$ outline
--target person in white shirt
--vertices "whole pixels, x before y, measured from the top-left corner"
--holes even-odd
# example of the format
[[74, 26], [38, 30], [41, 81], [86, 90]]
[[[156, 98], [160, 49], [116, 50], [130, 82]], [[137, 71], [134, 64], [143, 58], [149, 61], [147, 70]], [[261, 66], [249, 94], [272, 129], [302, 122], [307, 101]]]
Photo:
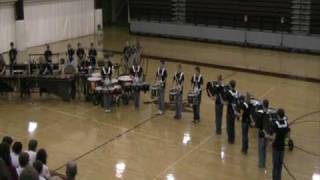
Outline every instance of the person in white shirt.
[[47, 164], [47, 154], [46, 150], [42, 149], [38, 149], [40, 150], [38, 151], [36, 157], [36, 161], [38, 161], [42, 162], [43, 166], [42, 173], [41, 171], [41, 176], [45, 178], [46, 179], [50, 178], [50, 174], [49, 169], [46, 164]]
[[20, 142], [15, 142], [12, 147], [12, 150], [10, 154], [11, 158], [12, 164], [15, 168], [18, 168], [19, 166], [19, 155], [21, 154], [22, 150], [22, 143]]
[[36, 153], [38, 144], [37, 140], [31, 139], [28, 144], [28, 150], [26, 151], [25, 152], [29, 154], [29, 165], [31, 165], [35, 162], [36, 158]]
[[19, 166], [20, 167], [16, 168], [17, 174], [20, 178], [20, 176], [25, 167], [28, 165], [29, 161], [29, 157], [28, 153], [24, 152], [22, 152], [19, 157]]

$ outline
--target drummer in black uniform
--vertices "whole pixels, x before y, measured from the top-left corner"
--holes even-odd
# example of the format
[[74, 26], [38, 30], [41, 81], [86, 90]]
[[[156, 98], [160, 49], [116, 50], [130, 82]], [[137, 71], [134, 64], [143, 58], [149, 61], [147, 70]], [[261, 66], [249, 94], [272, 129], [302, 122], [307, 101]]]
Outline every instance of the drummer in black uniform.
[[282, 168], [284, 157], [285, 140], [289, 134], [290, 131], [287, 117], [285, 116], [285, 112], [283, 109], [279, 109], [278, 112], [278, 118], [273, 124], [272, 130], [275, 135], [271, 138], [274, 139], [272, 146], [273, 146], [272, 158], [273, 162], [272, 173], [272, 179], [275, 180], [281, 180]]
[[203, 80], [203, 76], [200, 73], [200, 68], [198, 67], [195, 68], [195, 73], [192, 78], [191, 81], [191, 86], [193, 90], [196, 94], [196, 96], [193, 104], [194, 120], [193, 122], [195, 123], [200, 122], [200, 108], [202, 93]]
[[95, 70], [96, 64], [97, 51], [95, 47], [94, 48], [94, 43], [91, 43], [90, 48], [88, 53], [90, 61], [90, 65], [93, 71]]
[[85, 51], [81, 44], [82, 43], [78, 43], [78, 48], [76, 53], [78, 58], [79, 62], [80, 63], [85, 60], [85, 55], [86, 57]]
[[265, 135], [266, 133], [264, 132], [263, 119], [269, 118], [268, 115], [269, 102], [266, 98], [262, 103], [262, 109], [260, 110], [258, 110], [258, 115], [256, 123], [256, 126], [258, 130], [258, 162], [259, 168], [260, 168], [264, 169], [266, 166], [266, 151], [268, 140]]
[[72, 44], [68, 44], [67, 57], [67, 62], [68, 64], [72, 64], [74, 60], [74, 56], [75, 52], [71, 45]]
[[245, 96], [240, 96], [239, 101], [240, 99], [240, 109], [242, 112], [241, 124], [242, 134], [242, 153], [246, 155], [248, 151], [248, 134], [249, 128], [251, 124], [252, 120], [251, 119], [250, 111], [251, 109], [251, 105], [250, 101], [251, 99], [250, 94], [246, 93], [248, 94]]
[[[137, 63], [139, 62], [134, 62], [134, 64], [130, 69], [130, 75], [132, 76], [133, 80], [134, 83], [138, 83], [141, 82], [143, 74], [143, 70], [141, 66]], [[138, 88], [134, 88], [133, 92], [134, 104], [136, 108], [139, 108], [140, 106], [140, 90]]]
[[156, 79], [159, 83], [159, 92], [158, 103], [159, 115], [162, 115], [164, 113], [165, 109], [165, 90], [167, 75], [167, 70], [165, 66], [165, 61], [161, 60], [160, 65], [158, 68], [156, 75]]
[[43, 75], [48, 75], [48, 74], [52, 75], [53, 73], [52, 55], [53, 55], [49, 45], [46, 46], [46, 51], [44, 52], [45, 64], [45, 69], [43, 73]]
[[222, 77], [222, 75], [219, 75], [217, 79], [217, 84], [215, 85], [217, 90], [216, 94], [214, 96], [211, 94], [209, 94], [212, 99], [215, 100], [215, 115], [216, 133], [218, 135], [220, 135], [222, 131], [221, 127], [222, 125], [223, 110], [224, 104], [222, 97], [222, 93], [223, 91], [224, 85]]
[[177, 93], [175, 100], [176, 112], [176, 113], [174, 117], [176, 119], [181, 119], [182, 113], [182, 108], [183, 89], [184, 77], [184, 73], [182, 71], [182, 67], [180, 63], [177, 67], [177, 71], [174, 75], [173, 82], [175, 89], [176, 87]]
[[18, 53], [15, 47], [14, 48], [14, 43], [12, 42], [11, 41], [10, 46], [11, 48], [9, 52], [10, 66], [10, 74], [12, 75], [15, 63], [16, 65], [17, 63], [17, 55]]
[[236, 111], [235, 109], [236, 101], [238, 94], [237, 90], [235, 89], [236, 87], [236, 82], [233, 80], [232, 79], [229, 83], [229, 85], [231, 89], [227, 92], [226, 91], [227, 97], [226, 95], [228, 105], [227, 106], [227, 113], [226, 117], [227, 123], [227, 127], [228, 141], [230, 144], [234, 144], [235, 138], [235, 127]]
[[[112, 78], [113, 66], [109, 56], [107, 55], [106, 54], [107, 60], [105, 62], [104, 67], [102, 67], [101, 71], [101, 75], [103, 79], [104, 84], [108, 89], [112, 84]], [[112, 112], [111, 111], [112, 95], [109, 93], [104, 93], [104, 107], [107, 109], [104, 111], [108, 112]]]

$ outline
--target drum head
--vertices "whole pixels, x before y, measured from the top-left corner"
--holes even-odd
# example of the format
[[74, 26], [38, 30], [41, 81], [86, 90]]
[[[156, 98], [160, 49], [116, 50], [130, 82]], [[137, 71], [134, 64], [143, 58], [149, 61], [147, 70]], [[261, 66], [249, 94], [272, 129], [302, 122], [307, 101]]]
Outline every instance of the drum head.
[[128, 75], [122, 75], [124, 76], [119, 76], [118, 79], [119, 81], [126, 82], [131, 82], [132, 80], [132, 78]]
[[93, 82], [101, 81], [103, 79], [100, 77], [90, 77], [89, 76], [88, 81]]

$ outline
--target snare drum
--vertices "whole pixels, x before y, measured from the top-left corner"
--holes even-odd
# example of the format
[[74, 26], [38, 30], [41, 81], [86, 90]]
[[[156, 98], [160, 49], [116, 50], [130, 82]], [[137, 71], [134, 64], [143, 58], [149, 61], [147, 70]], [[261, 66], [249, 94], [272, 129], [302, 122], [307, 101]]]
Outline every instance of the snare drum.
[[174, 103], [176, 99], [177, 93], [178, 95], [178, 90], [176, 89], [171, 89], [169, 93], [169, 97], [170, 103]]
[[155, 85], [151, 86], [151, 98], [154, 98], [159, 96], [159, 85]]
[[196, 92], [192, 91], [191, 90], [188, 94], [188, 104], [191, 105], [195, 105], [196, 104], [197, 96], [198, 94]]

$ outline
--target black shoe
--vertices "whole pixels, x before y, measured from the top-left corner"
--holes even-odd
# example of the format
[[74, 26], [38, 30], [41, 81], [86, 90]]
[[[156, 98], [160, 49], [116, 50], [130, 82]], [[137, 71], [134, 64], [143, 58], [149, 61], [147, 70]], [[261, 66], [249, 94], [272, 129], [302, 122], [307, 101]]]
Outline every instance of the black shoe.
[[174, 115], [174, 119], [178, 120], [182, 118], [181, 117], [175, 116]]
[[221, 135], [223, 133], [220, 131], [216, 131], [216, 135]]

